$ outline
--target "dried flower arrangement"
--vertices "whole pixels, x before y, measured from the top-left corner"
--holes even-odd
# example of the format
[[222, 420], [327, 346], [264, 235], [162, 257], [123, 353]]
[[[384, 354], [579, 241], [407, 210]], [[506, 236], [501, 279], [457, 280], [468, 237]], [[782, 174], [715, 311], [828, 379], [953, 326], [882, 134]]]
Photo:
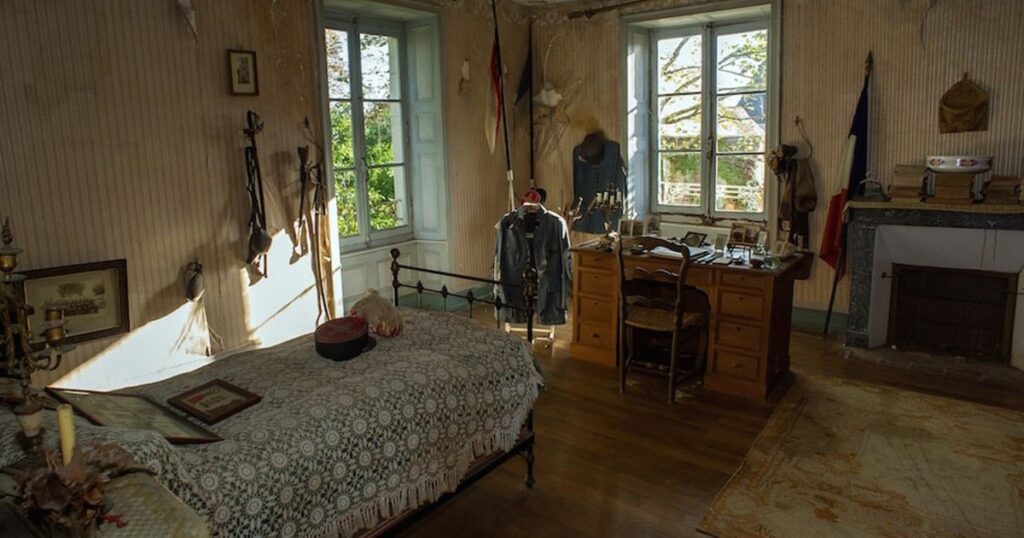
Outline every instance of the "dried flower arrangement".
[[119, 528], [125, 525], [123, 518], [110, 513], [110, 506], [104, 506], [104, 489], [113, 478], [132, 472], [151, 472], [137, 464], [129, 453], [116, 445], [104, 444], [93, 444], [84, 452], [76, 448], [68, 465], [60, 465], [60, 453], [53, 451], [45, 450], [44, 461], [36, 460], [36, 466], [25, 470], [17, 470], [12, 473], [19, 486], [21, 501], [20, 506], [29, 521], [48, 536], [90, 537], [100, 522], [115, 523]]

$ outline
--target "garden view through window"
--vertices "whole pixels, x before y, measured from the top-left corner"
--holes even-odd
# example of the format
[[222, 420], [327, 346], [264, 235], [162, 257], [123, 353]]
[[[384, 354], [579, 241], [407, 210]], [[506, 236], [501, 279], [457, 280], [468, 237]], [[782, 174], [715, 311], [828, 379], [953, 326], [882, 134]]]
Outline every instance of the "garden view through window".
[[360, 32], [355, 27], [343, 29], [329, 28], [325, 30], [328, 96], [332, 165], [338, 215], [338, 233], [343, 238], [360, 238], [367, 241], [377, 233], [408, 226], [409, 211], [406, 178], [402, 75], [399, 36]]
[[765, 24], [657, 31], [655, 36], [652, 89], [655, 95], [654, 148], [656, 179], [656, 203], [665, 209], [706, 214], [717, 213], [763, 214], [765, 209], [765, 161], [767, 118], [768, 32]]

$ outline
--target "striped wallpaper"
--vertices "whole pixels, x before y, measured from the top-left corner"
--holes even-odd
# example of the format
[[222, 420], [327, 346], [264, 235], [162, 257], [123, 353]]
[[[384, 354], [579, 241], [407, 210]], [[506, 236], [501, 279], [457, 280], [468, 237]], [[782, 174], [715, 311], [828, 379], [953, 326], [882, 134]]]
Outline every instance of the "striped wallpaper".
[[[819, 210], [812, 215], [813, 246], [819, 245], [829, 197], [837, 190], [836, 162], [849, 127], [863, 75], [862, 65], [869, 49], [874, 51], [875, 71], [871, 97], [870, 169], [884, 181], [895, 164], [922, 164], [925, 154], [968, 152], [995, 155], [995, 173], [1024, 175], [1024, 78], [1019, 57], [1024, 48], [1024, 4], [1018, 0], [939, 0], [921, 25], [930, 0], [782, 0], [781, 140], [803, 147], [793, 121], [799, 114], [815, 147], [814, 160], [819, 192]], [[562, 201], [571, 195], [571, 149], [595, 123], [609, 133], [621, 133], [619, 11], [613, 11], [586, 19], [568, 20], [565, 13], [580, 8], [578, 4], [539, 11], [534, 28], [534, 50], [543, 51], [553, 37], [558, 36], [547, 71], [556, 84], [564, 86], [583, 80], [567, 111], [572, 123], [559, 149], [538, 165], [540, 182]], [[991, 93], [990, 130], [976, 133], [938, 134], [938, 98], [966, 72]], [[822, 263], [816, 262], [811, 280], [798, 283], [795, 301], [803, 307], [824, 308], [827, 304], [833, 272]], [[715, 2], [689, 2], [681, 0], [654, 0], [623, 10], [623, 15], [701, 3], [713, 10]], [[845, 310], [849, 293], [844, 281], [838, 295], [839, 309]], [[591, 2], [588, 7], [619, 2]]]
[[[222, 339], [222, 348], [233, 348], [286, 329], [273, 327], [277, 322], [310, 331], [316, 313], [309, 259], [290, 264], [288, 235], [280, 233], [294, 221], [297, 180], [296, 146], [305, 143], [301, 126], [305, 116], [317, 123], [319, 111], [312, 52], [313, 5], [305, 0], [197, 0], [198, 36], [194, 36], [173, 0], [3, 0], [0, 9], [0, 215], [10, 217], [25, 269], [126, 257], [133, 334], [83, 344], [67, 358], [60, 371], [39, 376], [38, 382], [50, 382], [97, 355], [109, 356], [125, 345], [133, 354], [76, 381], [100, 387], [149, 362], [153, 368], [183, 359], [163, 344], [164, 333], [193, 337], [204, 328], [190, 326], [181, 283], [182, 269], [196, 256], [204, 264], [207, 288], [204, 302], [209, 325]], [[276, 239], [268, 281], [252, 283], [244, 269], [248, 213], [242, 152], [244, 117], [248, 108], [260, 113], [268, 126], [258, 140], [269, 201], [268, 221]], [[229, 96], [225, 51], [230, 48], [257, 50], [260, 96]], [[176, 327], [159, 322], [167, 317], [182, 320]], [[74, 385], [78, 373], [65, 381]]]
[[[319, 105], [316, 78], [313, 1], [305, 0], [194, 0], [199, 30], [194, 37], [174, 0], [3, 0], [0, 4], [0, 215], [11, 218], [25, 269], [119, 258], [128, 259], [132, 334], [81, 345], [59, 372], [39, 376], [39, 382], [50, 382], [86, 363], [61, 382], [102, 387], [124, 377], [123, 372], [183, 363], [180, 342], [205, 332], [205, 318], [225, 349], [286, 338], [312, 327], [315, 310], [308, 256], [291, 256], [297, 182], [295, 147], [305, 143], [303, 120], [308, 117], [318, 133]], [[1017, 0], [939, 0], [920, 32], [927, 0], [783, 0], [782, 140], [798, 142], [792, 118], [801, 115], [814, 142], [821, 206], [837, 186], [833, 172], [859, 86], [863, 58], [869, 48], [875, 51], [876, 73], [873, 89], [871, 168], [883, 176], [896, 163], [920, 162], [925, 153], [964, 151], [994, 154], [997, 173], [1024, 173], [1024, 82], [1015, 56], [1024, 48], [1024, 9]], [[504, 159], [500, 147], [490, 154], [483, 136], [490, 43], [489, 14], [485, 0], [430, 0], [440, 9], [448, 150], [451, 268], [459, 272], [486, 274], [492, 269], [493, 225], [505, 210]], [[533, 11], [503, 2], [502, 23], [509, 88], [515, 88], [525, 54], [528, 21], [534, 17], [535, 79], [540, 81], [541, 56], [552, 36], [561, 36], [551, 52], [548, 76], [561, 87], [575, 88], [567, 114], [570, 125], [559, 146], [538, 163], [538, 183], [549, 190], [552, 206], [570, 197], [570, 148], [592, 127], [620, 132], [619, 12], [567, 22], [564, 7]], [[269, 278], [255, 283], [244, 269], [247, 206], [242, 156], [244, 112], [250, 108], [262, 114], [268, 127], [259, 140], [275, 241]], [[937, 98], [966, 71], [992, 93], [990, 131], [980, 133], [937, 134]], [[232, 47], [257, 51], [261, 96], [229, 96], [224, 52]], [[205, 264], [208, 290], [201, 309], [186, 305], [181, 292], [181, 270], [195, 256]], [[526, 111], [510, 108], [518, 193], [524, 188], [528, 173]], [[819, 262], [812, 279], [796, 289], [799, 304], [820, 307], [827, 301], [831, 273]], [[461, 94], [457, 91], [462, 61], [470, 61], [471, 78]], [[678, 4], [682, 1], [655, 0], [629, 9], [646, 11]], [[820, 234], [825, 211], [817, 211], [813, 228]]]
[[[0, 216], [11, 218], [18, 245], [24, 248], [23, 270], [119, 258], [127, 258], [132, 334], [82, 344], [56, 372], [37, 375], [37, 382], [101, 389], [145, 380], [145, 375], [189, 366], [205, 359], [190, 353], [184, 342], [202, 341], [208, 321], [216, 350], [282, 340], [312, 329], [316, 311], [309, 257], [294, 257], [292, 236], [298, 192], [296, 146], [307, 143], [302, 121], [308, 117], [317, 134], [320, 115], [316, 74], [314, 0], [193, 0], [199, 32], [194, 36], [174, 0], [2, 0], [0, 10]], [[484, 0], [430, 0], [421, 3], [440, 10], [446, 108], [452, 261], [453, 270], [488, 275], [493, 257], [493, 225], [507, 208], [503, 152], [488, 152], [483, 134], [491, 37], [489, 4]], [[260, 113], [267, 125], [258, 142], [267, 191], [269, 224], [275, 237], [268, 280], [253, 281], [244, 266], [248, 211], [242, 153], [244, 114], [250, 108]], [[527, 17], [523, 7], [508, 3], [500, 8], [511, 87], [515, 87], [525, 54]], [[257, 97], [230, 96], [226, 68], [226, 49], [256, 50], [261, 94]], [[180, 273], [195, 256], [204, 264], [207, 292], [199, 308], [185, 304]], [[513, 116], [516, 148], [528, 148], [522, 109]], [[463, 95], [455, 92], [463, 59], [470, 59], [472, 78]], [[528, 152], [516, 149], [515, 160], [521, 191], [527, 180]]]

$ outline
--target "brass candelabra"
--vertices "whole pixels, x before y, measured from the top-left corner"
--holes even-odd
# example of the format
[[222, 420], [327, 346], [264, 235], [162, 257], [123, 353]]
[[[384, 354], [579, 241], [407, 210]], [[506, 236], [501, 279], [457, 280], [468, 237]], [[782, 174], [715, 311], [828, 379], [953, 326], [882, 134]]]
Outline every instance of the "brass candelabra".
[[42, 438], [42, 413], [43, 407], [31, 386], [31, 377], [34, 372], [54, 370], [60, 366], [63, 355], [75, 347], [65, 343], [67, 333], [65, 328], [66, 322], [63, 309], [56, 307], [46, 307], [37, 335], [43, 339], [42, 343], [33, 343], [34, 335], [28, 321], [35, 312], [34, 308], [23, 301], [18, 292], [18, 284], [25, 280], [25, 275], [17, 273], [18, 257], [22, 250], [14, 246], [9, 220], [5, 220], [0, 237], [2, 244], [0, 248], [0, 324], [2, 331], [0, 338], [0, 375], [19, 380], [22, 388], [22, 398], [14, 410], [22, 431], [18, 433], [18, 440], [26, 451], [33, 453], [37, 451]]

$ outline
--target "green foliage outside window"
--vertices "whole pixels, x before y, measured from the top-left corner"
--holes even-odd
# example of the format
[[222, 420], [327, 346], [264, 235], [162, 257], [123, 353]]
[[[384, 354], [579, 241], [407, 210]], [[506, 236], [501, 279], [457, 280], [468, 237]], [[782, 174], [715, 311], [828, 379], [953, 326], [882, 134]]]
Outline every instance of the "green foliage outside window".
[[[717, 97], [716, 107], [717, 153], [726, 153], [716, 158], [716, 209], [725, 211], [762, 212], [764, 205], [763, 155], [729, 157], [727, 153], [763, 153], [765, 149], [767, 66], [768, 45], [766, 31], [760, 30], [720, 37], [717, 71], [718, 87], [714, 95], [747, 90], [754, 93]], [[658, 94], [674, 94], [700, 91], [702, 72], [699, 55], [692, 55], [693, 46], [700, 48], [700, 36], [685, 36], [661, 41], [671, 47], [659, 49]], [[659, 123], [665, 127], [659, 135], [659, 147], [663, 149], [698, 150], [703, 144], [700, 130], [702, 103], [695, 97], [664, 97], [659, 100]], [[675, 158], [670, 159], [671, 166], [663, 172], [662, 181], [668, 183], [694, 183], [701, 174], [701, 158]], [[699, 202], [699, 197], [676, 195], [675, 204], [693, 205]]]
[[[393, 120], [400, 124], [401, 105], [396, 103], [366, 102], [363, 108], [365, 155], [357, 157], [353, 137], [352, 102], [348, 99], [351, 83], [348, 67], [347, 35], [343, 32], [327, 31], [326, 36], [328, 63], [328, 84], [332, 95], [344, 98], [331, 101], [330, 112], [331, 139], [339, 233], [343, 238], [359, 235], [359, 223], [355, 168], [357, 162], [367, 166], [367, 190], [371, 228], [375, 230], [391, 229], [403, 224], [404, 215], [400, 215], [395, 185], [397, 181], [404, 181], [402, 166], [385, 166], [396, 162], [394, 144], [401, 144], [401, 132], [393, 133]], [[388, 94], [389, 79], [378, 75], [388, 71], [390, 37], [361, 33], [360, 38], [364, 75], [362, 79], [365, 95]], [[398, 117], [392, 119], [392, 110]]]

